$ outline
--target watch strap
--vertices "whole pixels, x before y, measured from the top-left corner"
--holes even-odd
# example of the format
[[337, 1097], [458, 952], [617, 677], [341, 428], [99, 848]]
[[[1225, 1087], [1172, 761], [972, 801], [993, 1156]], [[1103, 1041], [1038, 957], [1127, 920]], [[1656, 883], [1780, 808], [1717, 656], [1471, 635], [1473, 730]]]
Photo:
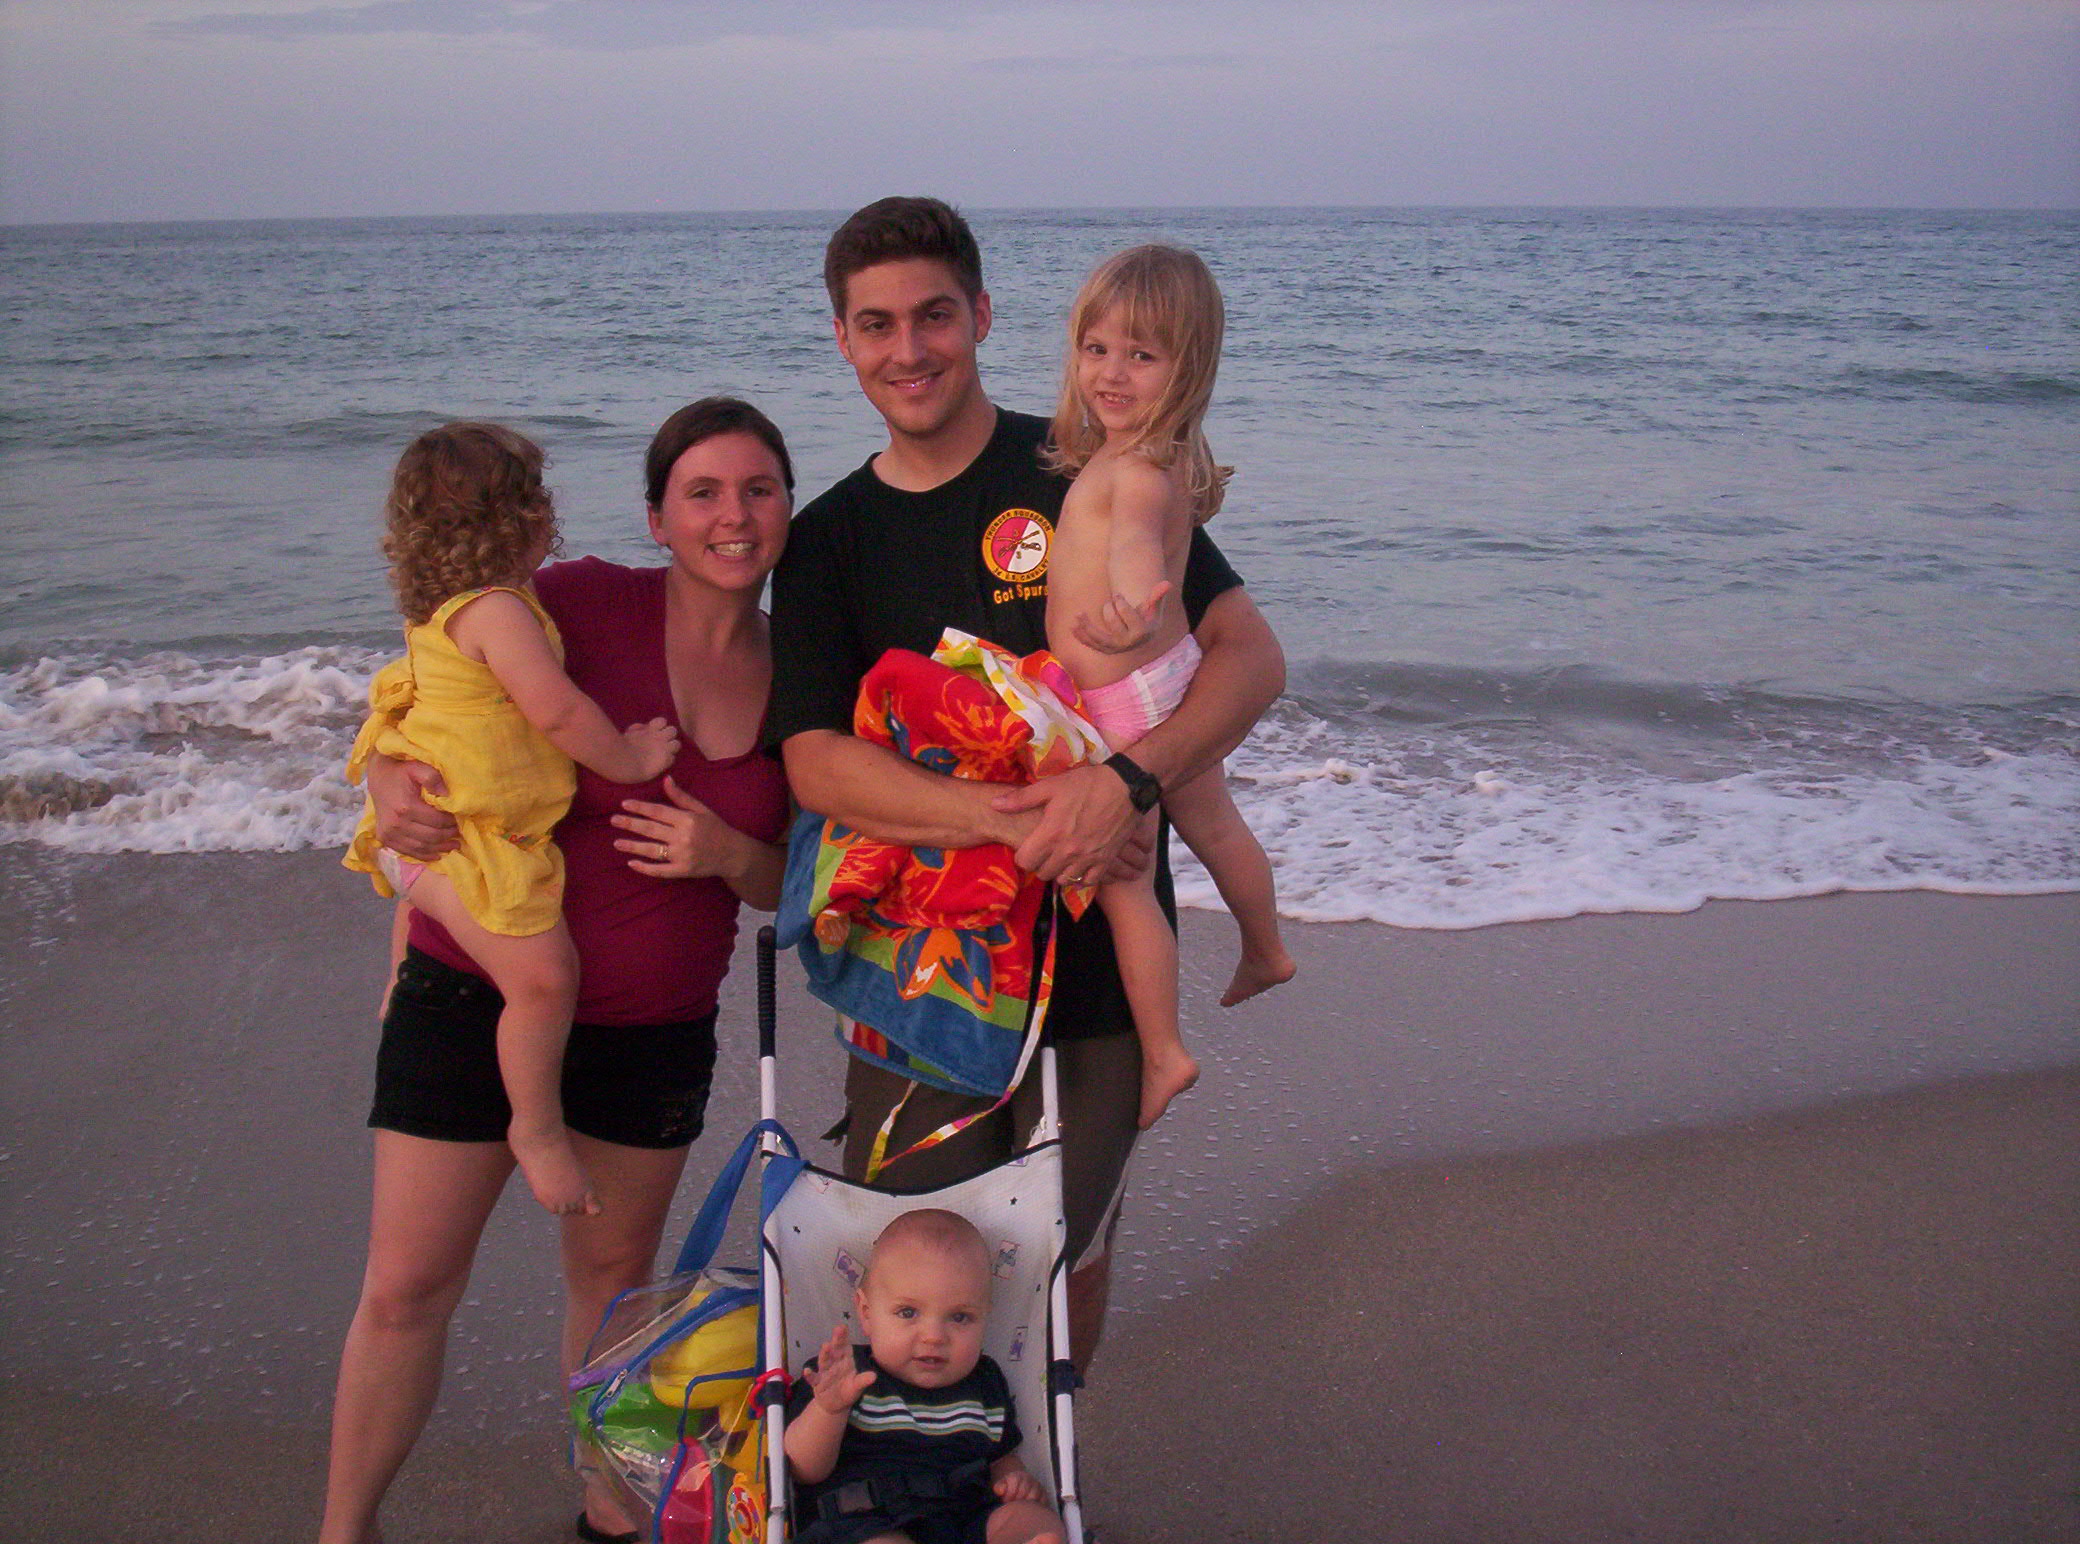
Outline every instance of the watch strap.
[[1132, 806], [1137, 812], [1146, 813], [1161, 801], [1161, 787], [1157, 779], [1124, 753], [1114, 753], [1102, 763], [1120, 776], [1126, 786]]

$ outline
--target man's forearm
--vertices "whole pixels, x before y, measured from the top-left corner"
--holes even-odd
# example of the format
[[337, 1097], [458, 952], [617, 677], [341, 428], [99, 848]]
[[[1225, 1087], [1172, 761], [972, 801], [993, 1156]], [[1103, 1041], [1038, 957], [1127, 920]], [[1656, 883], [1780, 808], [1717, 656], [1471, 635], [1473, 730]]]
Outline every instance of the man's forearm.
[[1209, 606], [1195, 634], [1204, 654], [1185, 696], [1174, 713], [1135, 744], [1130, 753], [1132, 760], [1156, 777], [1167, 791], [1223, 761], [1244, 739], [1285, 687], [1284, 655], [1276, 637], [1241, 587], [1224, 590]]
[[831, 730], [810, 730], [790, 737], [782, 746], [786, 769], [795, 800], [804, 808], [849, 825], [877, 839], [915, 847], [967, 848], [994, 841], [1016, 846], [1035, 823], [1031, 815], [1001, 813], [990, 806], [1005, 785], [949, 777], [921, 767], [888, 748]]

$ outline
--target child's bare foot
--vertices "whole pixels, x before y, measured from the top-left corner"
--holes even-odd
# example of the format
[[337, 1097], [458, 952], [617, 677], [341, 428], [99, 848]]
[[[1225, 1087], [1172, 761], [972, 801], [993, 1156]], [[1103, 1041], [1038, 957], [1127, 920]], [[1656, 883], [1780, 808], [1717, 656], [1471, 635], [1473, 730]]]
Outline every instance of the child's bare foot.
[[553, 1215], [597, 1215], [602, 1208], [571, 1145], [567, 1132], [560, 1125], [549, 1132], [525, 1131], [517, 1123], [509, 1127], [508, 1143], [538, 1202]]
[[1201, 1074], [1196, 1060], [1179, 1045], [1154, 1052], [1144, 1046], [1138, 1126], [1146, 1130], [1160, 1118], [1174, 1098], [1194, 1085]]
[[1219, 1004], [1224, 1007], [1233, 1006], [1264, 991], [1289, 981], [1296, 974], [1296, 965], [1289, 954], [1282, 948], [1271, 954], [1257, 954], [1245, 951]]

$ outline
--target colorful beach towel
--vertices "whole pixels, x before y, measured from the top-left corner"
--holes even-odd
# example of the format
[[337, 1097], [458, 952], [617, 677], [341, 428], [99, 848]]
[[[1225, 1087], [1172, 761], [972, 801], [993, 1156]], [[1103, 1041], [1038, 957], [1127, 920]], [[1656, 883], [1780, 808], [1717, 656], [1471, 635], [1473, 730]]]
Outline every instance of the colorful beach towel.
[[[1052, 982], [1053, 930], [1041, 926], [1051, 887], [1018, 868], [1011, 849], [1000, 844], [964, 849], [912, 848], [879, 841], [807, 811], [792, 834], [778, 922], [780, 945], [796, 947], [814, 994], [853, 1022], [839, 1034], [849, 1051], [915, 1080], [957, 1092], [997, 1098], [1016, 1085], [1040, 1033]], [[854, 732], [938, 773], [983, 781], [1024, 784], [1106, 755], [1102, 739], [1076, 712], [1076, 687], [1061, 663], [1044, 651], [1021, 657], [957, 629], [947, 629], [932, 656], [891, 649], [866, 673], [855, 709]], [[1081, 915], [1094, 894], [1089, 887], [1063, 887], [1060, 898], [1072, 915]]]

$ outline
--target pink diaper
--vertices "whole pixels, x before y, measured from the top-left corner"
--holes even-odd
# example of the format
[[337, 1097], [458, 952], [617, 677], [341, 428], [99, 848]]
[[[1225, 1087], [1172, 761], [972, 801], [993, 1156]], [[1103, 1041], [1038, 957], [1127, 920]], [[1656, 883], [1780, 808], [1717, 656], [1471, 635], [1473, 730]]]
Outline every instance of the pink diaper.
[[417, 881], [427, 871], [427, 867], [405, 858], [384, 847], [377, 854], [377, 865], [398, 898], [406, 898]]
[[1202, 650], [1188, 632], [1175, 646], [1118, 682], [1081, 692], [1084, 714], [1099, 730], [1111, 749], [1120, 750], [1130, 746], [1172, 714], [1185, 694], [1202, 658]]

